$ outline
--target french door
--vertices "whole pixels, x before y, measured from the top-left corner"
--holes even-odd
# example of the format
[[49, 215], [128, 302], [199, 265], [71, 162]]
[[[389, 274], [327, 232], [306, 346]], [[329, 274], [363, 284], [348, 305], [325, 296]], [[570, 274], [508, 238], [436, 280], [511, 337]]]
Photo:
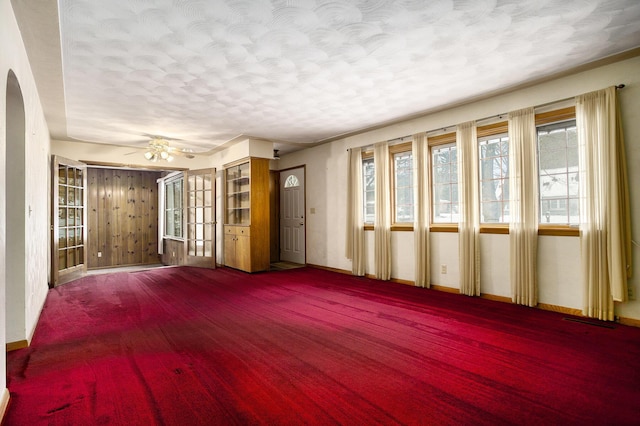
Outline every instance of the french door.
[[184, 213], [185, 229], [184, 241], [185, 247], [185, 261], [187, 265], [210, 268], [215, 268], [215, 169], [203, 169], [199, 170], [189, 170], [184, 173], [185, 190], [184, 195], [184, 202], [185, 208]]
[[86, 164], [53, 155], [52, 180], [53, 188], [52, 211], [52, 261], [51, 286], [54, 287], [80, 277], [87, 272], [87, 234], [86, 229], [87, 218], [86, 205], [87, 201], [86, 190], [87, 181]]

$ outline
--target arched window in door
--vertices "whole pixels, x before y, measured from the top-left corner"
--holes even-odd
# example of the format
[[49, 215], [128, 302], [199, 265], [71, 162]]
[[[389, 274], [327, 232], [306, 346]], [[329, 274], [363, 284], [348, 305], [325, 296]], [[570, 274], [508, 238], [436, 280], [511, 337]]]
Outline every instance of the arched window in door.
[[301, 186], [298, 178], [294, 175], [289, 175], [286, 179], [284, 185], [285, 188], [289, 188]]

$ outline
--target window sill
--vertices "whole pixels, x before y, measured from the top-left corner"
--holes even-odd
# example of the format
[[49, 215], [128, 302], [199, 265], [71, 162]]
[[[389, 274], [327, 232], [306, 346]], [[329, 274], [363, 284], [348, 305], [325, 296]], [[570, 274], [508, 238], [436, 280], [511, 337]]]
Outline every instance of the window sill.
[[458, 231], [458, 224], [453, 223], [455, 224], [431, 224], [430, 228], [430, 232], [440, 232], [457, 233]]
[[504, 234], [508, 235], [509, 233], [509, 225], [507, 224], [493, 224], [489, 225], [485, 224], [481, 224], [480, 227], [480, 233], [483, 234]]
[[549, 236], [564, 236], [577, 237], [580, 235], [580, 231], [578, 227], [575, 227], [559, 225], [555, 226], [548, 225], [544, 226], [539, 226], [538, 235]]
[[[547, 226], [539, 227], [538, 231], [538, 235], [545, 236], [557, 236], [578, 237], [580, 234], [579, 228], [559, 225], [557, 226]], [[481, 225], [480, 232], [482, 234], [496, 234], [509, 235], [509, 225], [505, 224], [501, 224], [499, 225]], [[458, 224], [430, 224], [430, 232], [451, 233], [458, 233]], [[400, 225], [396, 224], [391, 226], [391, 231], [395, 232], [398, 231], [402, 232], [409, 231], [413, 231], [413, 225]], [[375, 226], [371, 224], [367, 224], [363, 226], [365, 231], [373, 231]], [[182, 241], [174, 238], [164, 237], [167, 238]]]
[[184, 242], [184, 238], [182, 237], [164, 236], [163, 235], [163, 239], [168, 240], [176, 241], [180, 242]]

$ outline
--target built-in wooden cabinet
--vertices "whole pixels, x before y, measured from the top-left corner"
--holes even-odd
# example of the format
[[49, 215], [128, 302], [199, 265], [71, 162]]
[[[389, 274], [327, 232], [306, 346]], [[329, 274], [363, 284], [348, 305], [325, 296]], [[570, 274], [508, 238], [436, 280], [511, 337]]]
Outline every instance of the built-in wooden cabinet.
[[254, 272], [268, 270], [270, 261], [269, 230], [269, 159], [250, 158], [226, 165], [225, 170], [225, 196], [224, 253], [225, 265], [248, 272]]

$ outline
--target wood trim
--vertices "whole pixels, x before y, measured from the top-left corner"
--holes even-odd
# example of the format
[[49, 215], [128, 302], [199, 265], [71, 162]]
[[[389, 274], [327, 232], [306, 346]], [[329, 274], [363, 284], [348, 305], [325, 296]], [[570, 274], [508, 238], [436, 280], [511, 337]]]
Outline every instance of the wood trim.
[[508, 303], [513, 303], [511, 298], [510, 297], [487, 294], [481, 293], [480, 298], [499, 302]]
[[477, 127], [476, 131], [477, 131], [477, 138], [506, 133], [508, 133], [508, 121], [501, 121], [503, 122], [494, 123]]
[[458, 231], [458, 224], [436, 224], [432, 223], [430, 226], [430, 232], [438, 232], [457, 233]]
[[619, 317], [619, 323], [623, 325], [636, 327], [640, 327], [640, 319], [636, 319], [623, 317]]
[[456, 143], [456, 132], [450, 132], [452, 133], [447, 133], [431, 137], [427, 137], [428, 146], [433, 146], [442, 145], [450, 143]]
[[408, 152], [412, 151], [412, 142], [406, 142], [397, 144], [391, 145], [389, 145], [389, 154], [392, 155], [397, 153]]
[[575, 106], [569, 107], [543, 113], [535, 114], [535, 125], [538, 126], [551, 123], [570, 120], [576, 118], [575, 110]]
[[504, 234], [508, 235], [509, 233], [509, 225], [507, 224], [502, 224], [482, 225], [481, 223], [480, 228], [480, 233], [483, 234]]
[[88, 160], [80, 160], [89, 167], [98, 168], [106, 168], [121, 169], [126, 170], [126, 169], [146, 171], [182, 171], [189, 170], [186, 168], [171, 167], [163, 166], [159, 166], [145, 165], [145, 166], [133, 164], [116, 163], [108, 162], [104, 162]]
[[555, 312], [574, 316], [583, 317], [582, 311], [578, 309], [565, 307], [549, 304], [542, 303], [538, 303], [536, 307], [543, 310]]
[[8, 352], [16, 350], [23, 349], [29, 347], [29, 342], [26, 340], [18, 340], [20, 341], [10, 342], [6, 343], [6, 351]]
[[550, 226], [540, 225], [538, 231], [538, 235], [545, 236], [563, 236], [578, 237], [580, 236], [580, 232], [579, 228], [572, 227], [566, 226]]
[[460, 293], [459, 289], [455, 288], [437, 285], [431, 284], [429, 288], [430, 289], [435, 291], [439, 291], [449, 293], [456, 294], [460, 294]]
[[0, 397], [0, 424], [4, 424], [5, 413], [6, 414], [10, 399], [10, 394], [8, 389], [4, 388]]
[[317, 269], [325, 270], [327, 271], [339, 273], [349, 275], [353, 275], [352, 271], [348, 270], [329, 267], [320, 265], [312, 264], [306, 264], [306, 266]]
[[394, 232], [398, 231], [405, 232], [410, 231], [411, 233], [414, 229], [413, 224], [408, 224], [396, 223], [391, 226], [391, 231]]

